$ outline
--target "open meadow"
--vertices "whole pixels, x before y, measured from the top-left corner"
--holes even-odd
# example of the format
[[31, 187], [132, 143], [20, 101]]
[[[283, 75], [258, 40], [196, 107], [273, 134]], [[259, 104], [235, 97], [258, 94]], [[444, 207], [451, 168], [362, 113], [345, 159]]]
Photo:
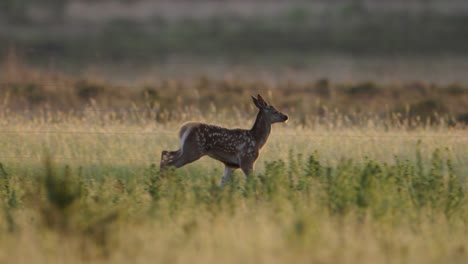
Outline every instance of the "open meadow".
[[[307, 114], [307, 110], [294, 109], [278, 92], [265, 92], [265, 98], [291, 117], [289, 124], [274, 124], [271, 135], [256, 164], [254, 176], [247, 180], [239, 170], [223, 189], [218, 188], [224, 166], [219, 162], [206, 158], [177, 170], [162, 179], [159, 174], [160, 153], [164, 149], [178, 148], [178, 129], [184, 121], [197, 120], [230, 127], [251, 128], [256, 112], [248, 95], [256, 91], [247, 89], [235, 92], [241, 96], [232, 100], [243, 101], [242, 106], [216, 106], [214, 102], [227, 99], [221, 95], [212, 94], [210, 107], [179, 107], [157, 108], [165, 101], [156, 99], [155, 105], [137, 104], [129, 108], [101, 107], [96, 101], [79, 110], [55, 110], [50, 105], [31, 110], [15, 111], [11, 92], [5, 96], [0, 119], [0, 202], [0, 263], [149, 263], [286, 263], [464, 263], [468, 259], [467, 218], [468, 133], [463, 124], [441, 116], [435, 119], [400, 114], [374, 115], [346, 115], [333, 111]], [[175, 105], [185, 99], [179, 98], [171, 102]], [[25, 89], [25, 99], [32, 92]]]
[[[302, 263], [413, 264], [468, 263], [468, 73], [468, 1], [420, 0], [335, 0], [163, 1], [137, 0], [1, 0], [0, 9], [0, 263], [114, 263], [189, 263], [212, 264]], [[273, 115], [280, 123], [274, 125], [249, 178], [238, 169], [222, 188], [223, 164], [207, 157], [181, 168], [160, 172], [161, 151], [179, 149], [179, 129], [185, 122], [196, 121], [231, 128], [251, 129], [259, 109], [265, 110], [258, 138], [237, 132], [249, 140], [236, 145], [218, 133], [210, 151], [229, 145], [231, 153], [217, 156], [235, 166], [251, 162]], [[267, 107], [257, 96], [255, 107], [251, 97], [259, 94], [284, 114]], [[245, 149], [247, 159], [232, 158], [235, 149]], [[192, 128], [182, 133], [183, 142], [193, 140]], [[169, 152], [170, 158], [182, 152]]]

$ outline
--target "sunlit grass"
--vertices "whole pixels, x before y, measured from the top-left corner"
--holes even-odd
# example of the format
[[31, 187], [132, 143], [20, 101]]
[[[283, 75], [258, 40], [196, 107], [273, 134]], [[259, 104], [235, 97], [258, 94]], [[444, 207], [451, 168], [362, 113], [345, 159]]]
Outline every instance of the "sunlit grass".
[[[222, 190], [218, 186], [223, 167], [219, 162], [204, 158], [173, 172], [166, 178], [160, 178], [158, 167], [161, 149], [177, 149], [178, 143], [177, 134], [181, 121], [159, 123], [144, 115], [117, 119], [97, 114], [82, 116], [46, 112], [42, 115], [29, 117], [22, 115], [4, 116], [0, 136], [0, 198], [0, 263], [80, 263], [84, 262], [127, 263], [185, 263], [277, 263], [292, 262], [349, 263], [464, 263], [468, 257], [466, 189], [468, 135], [466, 131], [445, 126], [388, 127], [380, 120], [369, 120], [368, 125], [346, 126], [337, 121], [304, 127], [291, 116], [292, 122], [286, 125], [274, 125], [271, 136], [256, 165], [255, 177], [247, 179], [240, 173]], [[203, 117], [188, 113], [185, 120], [197, 119], [231, 127], [251, 127], [254, 115], [229, 118], [215, 113]]]

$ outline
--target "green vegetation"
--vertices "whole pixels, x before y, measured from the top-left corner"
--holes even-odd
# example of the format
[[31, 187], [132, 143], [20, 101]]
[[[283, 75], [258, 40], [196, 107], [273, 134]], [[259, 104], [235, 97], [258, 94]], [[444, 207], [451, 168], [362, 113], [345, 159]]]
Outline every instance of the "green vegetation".
[[[316, 122], [303, 127], [295, 112], [284, 110], [291, 118], [289, 125], [276, 125], [257, 163], [254, 176], [247, 179], [239, 172], [235, 173], [232, 181], [221, 190], [218, 186], [222, 172], [222, 165], [212, 159], [203, 159], [160, 177], [158, 167], [160, 150], [175, 149], [178, 143], [177, 132], [181, 123], [190, 120], [198, 120], [230, 127], [249, 127], [255, 115], [253, 108], [247, 111], [229, 106], [215, 107], [203, 114], [199, 109], [179, 107], [158, 117], [149, 111], [101, 111], [99, 105], [91, 106], [83, 111], [59, 111], [40, 107], [34, 112], [3, 108], [0, 114], [0, 243], [0, 262], [13, 263], [23, 260], [38, 263], [63, 262], [81, 263], [164, 262], [180, 263], [189, 261], [199, 263], [240, 262], [271, 263], [272, 259], [282, 262], [410, 263], [464, 263], [467, 257], [468, 242], [466, 238], [468, 213], [467, 200], [467, 133], [465, 129], [441, 122], [437, 124], [413, 123], [406, 119], [391, 124], [376, 117], [362, 118], [351, 126], [347, 121], [349, 117], [333, 113], [326, 122]], [[282, 97], [273, 97], [272, 102], [281, 106]], [[212, 101], [223, 100], [222, 94], [217, 93]]]
[[63, 22], [65, 11], [67, 4], [71, 1], [67, 0], [41, 0], [39, 4], [33, 0], [5, 0], [0, 3], [0, 23], [5, 23], [11, 25], [29, 25], [35, 23], [31, 19], [30, 14], [31, 8], [36, 7], [40, 7], [46, 11], [49, 21], [54, 23]]
[[447, 151], [436, 149], [427, 161], [423, 156], [420, 142], [411, 160], [397, 156], [390, 164], [367, 158], [358, 161], [348, 156], [332, 165], [320, 157], [320, 151], [302, 155], [290, 150], [285, 159], [265, 161], [264, 169], [246, 180], [239, 173], [223, 190], [218, 187], [220, 172], [216, 169], [200, 169], [194, 165], [182, 172], [173, 172], [163, 179], [154, 165], [123, 164], [116, 162], [109, 166], [88, 164], [75, 161], [54, 163], [50, 157], [37, 164], [28, 159], [17, 163], [6, 162], [0, 178], [2, 204], [0, 245], [10, 253], [0, 255], [1, 262], [15, 262], [20, 258], [27, 259], [33, 257], [36, 263], [53, 261], [80, 262], [86, 261], [109, 262], [125, 262], [137, 257], [140, 262], [157, 261], [183, 262], [191, 258], [197, 263], [222, 262], [268, 262], [273, 258], [279, 261], [310, 261], [363, 263], [390, 262], [435, 263], [446, 261], [462, 264], [467, 258], [466, 221], [468, 217], [466, 190], [466, 178], [454, 168], [452, 158]]
[[[93, 60], [119, 62], [126, 61], [164, 61], [168, 56], [182, 54], [196, 56], [222, 56], [235, 59], [263, 58], [278, 54], [288, 54], [301, 58], [306, 54], [334, 53], [383, 55], [384, 54], [420, 54], [424, 55], [445, 54], [468, 54], [468, 39], [465, 33], [468, 16], [463, 13], [424, 12], [418, 13], [379, 10], [369, 11], [359, 9], [337, 8], [320, 14], [309, 14], [306, 9], [294, 9], [275, 15], [240, 17], [225, 14], [202, 18], [187, 18], [174, 21], [160, 17], [156, 17], [145, 21], [118, 19], [93, 25], [91, 29], [83, 31], [81, 27], [89, 28], [88, 23], [77, 27], [74, 23], [64, 24], [60, 22], [51, 30], [50, 23], [42, 24], [15, 26], [15, 30], [8, 30], [0, 34], [0, 50], [13, 43], [23, 50], [28, 52], [28, 58], [38, 62], [50, 59], [59, 60], [66, 59], [67, 63]], [[8, 13], [15, 16], [15, 4]]]
[[[136, 87], [122, 87], [90, 78], [75, 78], [61, 74], [35, 70], [23, 65], [12, 53], [2, 66], [0, 103], [0, 263], [240, 263], [465, 263], [468, 258], [467, 140], [466, 121], [468, 92], [463, 84], [440, 85], [421, 83], [387, 85], [371, 82], [340, 84], [327, 79], [305, 82], [266, 82], [230, 78], [220, 80], [203, 77], [187, 80], [167, 79]], [[160, 176], [158, 165], [161, 150], [177, 148], [179, 127], [183, 122], [194, 120], [230, 127], [248, 128], [256, 115], [249, 96], [259, 92], [291, 118], [289, 123], [274, 126], [268, 142], [262, 151], [252, 177], [246, 178], [239, 171], [223, 189], [218, 186], [222, 173], [222, 165], [212, 159], [203, 159]]]

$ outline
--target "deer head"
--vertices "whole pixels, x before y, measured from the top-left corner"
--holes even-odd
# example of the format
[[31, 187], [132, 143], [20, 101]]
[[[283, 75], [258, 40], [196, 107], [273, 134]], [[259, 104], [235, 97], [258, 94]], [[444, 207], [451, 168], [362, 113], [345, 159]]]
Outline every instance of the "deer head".
[[280, 112], [274, 107], [273, 106], [268, 104], [259, 94], [256, 99], [253, 95], [252, 98], [255, 105], [260, 111], [264, 113], [268, 120], [270, 124], [281, 122], [287, 122], [288, 118], [288, 116]]

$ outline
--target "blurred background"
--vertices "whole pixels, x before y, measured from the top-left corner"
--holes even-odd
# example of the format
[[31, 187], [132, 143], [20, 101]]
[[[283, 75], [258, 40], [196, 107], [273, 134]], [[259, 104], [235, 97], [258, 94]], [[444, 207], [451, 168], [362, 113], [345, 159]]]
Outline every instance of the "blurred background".
[[196, 75], [221, 76], [227, 73], [257, 78], [263, 74], [270, 78], [281, 76], [307, 80], [321, 78], [329, 78], [338, 81], [362, 81], [366, 80], [392, 82], [421, 80], [440, 83], [467, 82], [468, 76], [468, 0], [293, 0], [200, 0], [196, 1], [180, 0], [162, 1], [140, 0], [2, 0], [0, 4], [0, 49], [4, 55], [11, 53], [12, 47], [29, 65], [76, 74], [90, 71], [117, 82], [129, 82], [150, 78], [155, 75], [183, 77]]
[[250, 95], [260, 93], [305, 124], [314, 124], [317, 118], [329, 122], [330, 113], [340, 113], [346, 116], [376, 115], [379, 120], [399, 113], [397, 120], [408, 118], [430, 123], [444, 115], [446, 122], [468, 124], [468, 0], [289, 0], [201, 0], [197, 1], [99, 0], [1, 0], [0, 8], [0, 93], [3, 104], [10, 109], [31, 109], [47, 107], [61, 110], [80, 109], [91, 104], [104, 109], [148, 109], [162, 116], [159, 120], [190, 119], [186, 114], [201, 112], [196, 118], [211, 112], [236, 108], [251, 113]]

